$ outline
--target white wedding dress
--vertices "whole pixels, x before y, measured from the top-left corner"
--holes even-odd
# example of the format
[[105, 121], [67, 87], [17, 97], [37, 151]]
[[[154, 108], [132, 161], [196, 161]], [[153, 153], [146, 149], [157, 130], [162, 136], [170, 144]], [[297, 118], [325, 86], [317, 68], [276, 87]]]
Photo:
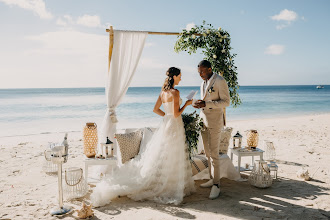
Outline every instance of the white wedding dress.
[[114, 198], [125, 195], [132, 199], [137, 201], [142, 200], [150, 200], [161, 203], [169, 203], [178, 204], [182, 202], [184, 196], [188, 195], [195, 190], [194, 182], [192, 176], [192, 171], [189, 159], [187, 146], [185, 142], [185, 134], [183, 122], [181, 116], [175, 118], [173, 114], [174, 108], [174, 101], [163, 103], [165, 114], [163, 121], [153, 135], [144, 152], [140, 158], [135, 158], [114, 170], [112, 174], [97, 185], [94, 189], [91, 195], [91, 199], [94, 206], [102, 206], [109, 203]]

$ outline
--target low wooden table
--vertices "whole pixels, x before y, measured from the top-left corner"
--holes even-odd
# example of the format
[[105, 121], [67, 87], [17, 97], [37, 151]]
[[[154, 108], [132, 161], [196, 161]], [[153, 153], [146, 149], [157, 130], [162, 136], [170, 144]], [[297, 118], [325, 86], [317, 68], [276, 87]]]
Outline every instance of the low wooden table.
[[259, 156], [261, 161], [262, 159], [263, 161], [263, 155], [264, 151], [258, 148], [257, 148], [254, 150], [246, 150], [246, 148], [239, 148], [233, 149], [235, 148], [230, 148], [231, 150], [231, 162], [233, 159], [233, 154], [235, 154], [238, 158], [238, 165], [237, 169], [240, 173], [241, 159], [241, 157], [252, 156], [252, 165], [254, 165], [254, 156]]
[[115, 157], [110, 157], [105, 159], [93, 158], [89, 158], [85, 157], [84, 161], [85, 165], [85, 179], [88, 184], [88, 167], [94, 165], [109, 165], [114, 167], [117, 166], [117, 157], [113, 156]]

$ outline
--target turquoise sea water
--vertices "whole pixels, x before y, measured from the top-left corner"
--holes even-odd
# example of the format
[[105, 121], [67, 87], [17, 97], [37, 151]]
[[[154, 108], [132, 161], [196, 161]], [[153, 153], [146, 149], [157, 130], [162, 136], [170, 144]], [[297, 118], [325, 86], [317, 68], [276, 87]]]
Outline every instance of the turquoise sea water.
[[[94, 121], [100, 126], [105, 112], [106, 104], [104, 88], [47, 88], [45, 89], [0, 89], [0, 122], [1, 128], [0, 137], [43, 133], [63, 131], [81, 131], [85, 123], [89, 121]], [[324, 86], [324, 89], [316, 89], [316, 85], [302, 86], [244, 86], [240, 87], [240, 96], [243, 102], [238, 108], [227, 107], [227, 114], [228, 120], [239, 120], [257, 118], [269, 118], [281, 116], [291, 116], [298, 115], [330, 112], [330, 86]], [[154, 104], [158, 97], [161, 87], [131, 87], [117, 110], [117, 114], [119, 121], [118, 128], [131, 127], [156, 126], [161, 122], [161, 118], [152, 112]], [[192, 90], [199, 90], [199, 87], [178, 87], [184, 102], [186, 96]], [[192, 112], [196, 110], [193, 107], [188, 107], [185, 112]], [[200, 96], [199, 92], [196, 97]]]

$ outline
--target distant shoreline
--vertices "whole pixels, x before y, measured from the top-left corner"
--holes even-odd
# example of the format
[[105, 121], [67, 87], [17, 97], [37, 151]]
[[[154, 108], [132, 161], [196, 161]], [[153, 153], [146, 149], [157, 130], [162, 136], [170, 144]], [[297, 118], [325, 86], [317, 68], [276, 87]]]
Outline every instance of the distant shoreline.
[[[32, 88], [0, 88], [0, 90], [17, 90], [34, 89], [101, 89], [106, 87], [34, 87]], [[298, 85], [241, 85], [238, 87], [280, 87], [299, 86], [315, 86], [322, 85], [326, 87], [326, 86], [330, 86], [330, 84], [314, 84], [309, 85], [305, 84], [301, 85], [296, 84]], [[131, 86], [133, 87], [128, 87], [131, 88], [161, 88], [161, 86]], [[192, 86], [178, 86], [178, 88], [185, 87], [183, 88], [192, 87], [200, 87], [200, 85], [195, 85], [197, 86], [190, 85]]]

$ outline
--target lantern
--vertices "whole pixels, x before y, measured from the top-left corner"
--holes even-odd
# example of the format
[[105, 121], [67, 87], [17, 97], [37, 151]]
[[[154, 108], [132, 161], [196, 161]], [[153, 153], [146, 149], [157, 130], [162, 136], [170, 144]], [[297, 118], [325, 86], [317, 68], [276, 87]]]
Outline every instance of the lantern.
[[268, 167], [270, 171], [270, 173], [273, 179], [277, 179], [277, 175], [278, 167], [275, 161], [270, 161], [270, 164], [268, 164]]
[[108, 153], [110, 148], [110, 158], [111, 157], [115, 156], [114, 155], [114, 148], [113, 143], [107, 136], [107, 142], [106, 140], [107, 148], [107, 154], [109, 155]]
[[237, 132], [233, 137], [233, 147], [234, 149], [239, 148], [241, 148], [242, 142], [242, 137], [243, 137], [239, 132], [238, 130]]
[[275, 156], [276, 158], [276, 153], [275, 148], [273, 142], [265, 140], [266, 159], [270, 162], [268, 165], [269, 168], [272, 176], [275, 179], [277, 179], [277, 177], [278, 165], [277, 167]]
[[107, 158], [108, 156], [112, 157], [114, 156], [113, 153], [114, 148], [113, 146], [113, 142], [107, 137], [106, 143], [100, 143], [101, 146], [100, 146], [97, 157], [102, 158]]
[[83, 174], [83, 170], [80, 168], [75, 167], [71, 167], [66, 169], [65, 170], [65, 182], [63, 187], [64, 189], [63, 190], [67, 199], [69, 200], [77, 198], [80, 198], [86, 195], [88, 191], [88, 186], [86, 180], [84, 180]]
[[88, 158], [95, 157], [96, 153], [97, 145], [98, 142], [97, 127], [96, 123], [92, 122], [90, 123], [86, 123], [86, 125], [84, 128], [83, 135], [85, 136], [83, 137], [84, 143], [84, 153]]
[[259, 137], [257, 130], [249, 130], [247, 134], [247, 145], [249, 148], [256, 149], [256, 148], [258, 145], [258, 135]]
[[275, 161], [276, 154], [275, 149], [273, 142], [266, 140], [265, 141], [265, 152], [266, 160], [273, 161]]
[[266, 188], [271, 186], [272, 184], [272, 178], [270, 174], [270, 171], [267, 165], [267, 162], [262, 160], [256, 160], [256, 162], [251, 173], [249, 177], [249, 180], [250, 184], [256, 187], [261, 188]]

